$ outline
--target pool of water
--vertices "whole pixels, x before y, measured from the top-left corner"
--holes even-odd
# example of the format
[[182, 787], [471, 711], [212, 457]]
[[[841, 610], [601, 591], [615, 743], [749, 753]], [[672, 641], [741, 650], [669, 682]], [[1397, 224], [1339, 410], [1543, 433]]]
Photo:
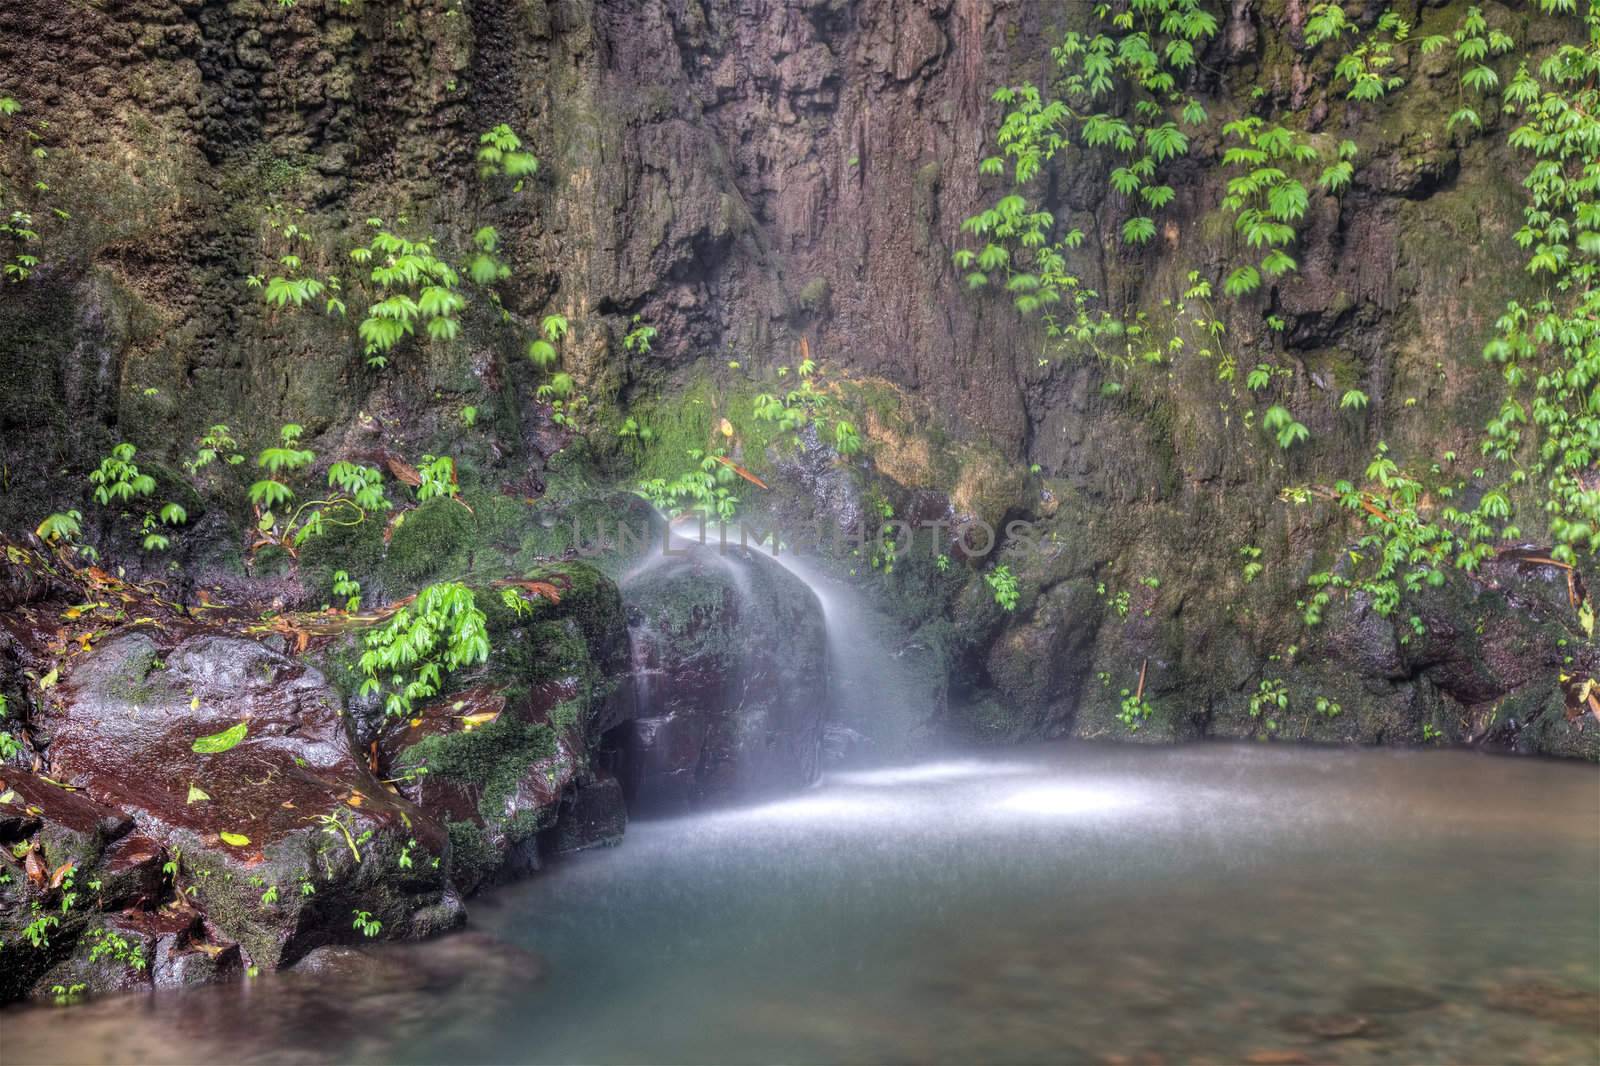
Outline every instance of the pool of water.
[[371, 967], [274, 976], [239, 985], [0, 1013], [1, 1059], [22, 1062], [1106, 1062], [1600, 1062], [1600, 768], [1442, 752], [1380, 752], [1209, 745], [1159, 749], [1061, 744], [827, 777], [818, 787], [781, 802], [631, 826], [622, 847], [583, 854], [474, 902], [469, 935], [378, 951]]

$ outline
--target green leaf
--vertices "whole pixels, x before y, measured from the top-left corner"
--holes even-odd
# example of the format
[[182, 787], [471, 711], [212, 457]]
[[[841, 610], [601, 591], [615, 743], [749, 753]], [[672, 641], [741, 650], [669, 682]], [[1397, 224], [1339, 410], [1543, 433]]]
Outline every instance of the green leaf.
[[225, 843], [237, 847], [242, 847], [250, 844], [250, 838], [242, 834], [235, 833], [228, 831], [223, 831], [219, 833], [220, 839]]
[[197, 753], [206, 754], [216, 754], [228, 751], [245, 739], [248, 726], [246, 721], [241, 721], [221, 732], [197, 738], [192, 745], [192, 750]]

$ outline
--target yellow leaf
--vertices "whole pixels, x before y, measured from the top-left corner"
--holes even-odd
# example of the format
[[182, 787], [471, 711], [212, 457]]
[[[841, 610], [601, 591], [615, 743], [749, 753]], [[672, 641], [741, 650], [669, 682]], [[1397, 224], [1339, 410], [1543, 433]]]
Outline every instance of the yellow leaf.
[[726, 418], [722, 418], [719, 423], [719, 429], [723, 436], [731, 438], [734, 433], [734, 429], [730, 421]]
[[59, 678], [59, 669], [52, 669], [40, 679], [39, 686], [41, 690], [48, 689], [56, 684]]
[[246, 846], [251, 842], [247, 836], [227, 831], [219, 832], [220, 838], [223, 842], [236, 847], [241, 847]]
[[201, 705], [198, 697], [192, 697], [190, 703], [190, 707], [192, 711], [197, 711]]
[[501, 712], [495, 711], [491, 712], [481, 712], [463, 716], [462, 720], [465, 731], [470, 731], [479, 726], [487, 724], [496, 720]]
[[186, 804], [191, 804], [208, 801], [212, 798], [208, 794], [196, 786], [191, 784], [188, 790]]

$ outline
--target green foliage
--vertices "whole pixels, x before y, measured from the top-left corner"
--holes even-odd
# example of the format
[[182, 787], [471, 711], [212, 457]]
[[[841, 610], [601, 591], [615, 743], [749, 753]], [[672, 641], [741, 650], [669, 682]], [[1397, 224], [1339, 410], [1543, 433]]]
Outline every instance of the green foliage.
[[1153, 709], [1147, 700], [1141, 694], [1125, 688], [1120, 691], [1119, 710], [1116, 717], [1131, 732], [1137, 732], [1145, 721], [1151, 717]]
[[335, 596], [343, 598], [345, 602], [345, 610], [352, 612], [358, 611], [361, 606], [361, 586], [359, 582], [351, 578], [344, 569], [335, 570], [332, 576], [332, 590]]
[[1287, 449], [1298, 443], [1308, 440], [1310, 435], [1307, 427], [1295, 420], [1287, 409], [1279, 405], [1273, 405], [1263, 414], [1262, 427], [1273, 434], [1280, 448]]
[[737, 514], [739, 499], [731, 489], [738, 476], [722, 459], [726, 457], [726, 448], [719, 446], [711, 452], [693, 448], [687, 452], [691, 467], [674, 478], [649, 478], [640, 483], [637, 492], [670, 517], [685, 513], [703, 513], [709, 518], [731, 519]]
[[89, 931], [87, 936], [91, 943], [89, 962], [94, 963], [103, 958], [108, 958], [115, 962], [123, 964], [139, 972], [146, 971], [148, 964], [142, 945], [132, 943], [125, 937], [108, 929], [101, 927]]
[[[1303, 220], [1309, 206], [1309, 193], [1305, 182], [1285, 169], [1317, 162], [1319, 153], [1302, 134], [1252, 115], [1226, 123], [1222, 128], [1225, 144], [1222, 167], [1235, 173], [1228, 179], [1222, 207], [1235, 213], [1235, 228], [1249, 248], [1265, 252], [1258, 264], [1234, 269], [1223, 284], [1226, 294], [1236, 298], [1257, 289], [1263, 277], [1275, 277], [1297, 269], [1298, 264], [1287, 250], [1296, 239], [1296, 225]], [[1340, 161], [1346, 169], [1323, 171], [1323, 187], [1343, 186], [1348, 180], [1348, 156], [1354, 154], [1354, 145], [1345, 141], [1340, 148]]]
[[220, 459], [230, 465], [236, 465], [243, 462], [245, 457], [237, 451], [238, 445], [226, 424], [217, 424], [210, 427], [200, 438], [194, 457], [183, 464], [193, 477], [199, 470]]
[[650, 325], [642, 323], [640, 315], [636, 314], [631, 321], [631, 327], [624, 339], [624, 347], [626, 351], [637, 354], [647, 354], [651, 349], [652, 342], [657, 334], [656, 328]]
[[419, 592], [414, 602], [398, 610], [387, 622], [367, 632], [363, 639], [365, 648], [359, 664], [366, 677], [359, 691], [364, 696], [387, 689], [385, 712], [396, 717], [409, 714], [415, 701], [439, 694], [445, 674], [488, 659], [489, 646], [484, 613], [477, 608], [472, 590], [456, 582], [432, 584]]
[[494, 256], [499, 246], [499, 233], [494, 227], [485, 225], [473, 233], [474, 252], [467, 265], [468, 276], [479, 286], [488, 286], [511, 276], [511, 268]]
[[1247, 584], [1251, 583], [1264, 569], [1263, 565], [1258, 561], [1263, 553], [1261, 548], [1247, 545], [1239, 549], [1239, 554], [1244, 561], [1242, 571], [1243, 581]]
[[151, 495], [156, 489], [155, 478], [141, 472], [135, 461], [136, 447], [127, 443], [119, 443], [89, 476], [94, 498], [102, 505], [108, 506], [114, 503], [124, 503], [139, 497]]
[[40, 170], [49, 153], [42, 143], [49, 123], [42, 120], [32, 124], [17, 118], [24, 110], [20, 102], [12, 96], [0, 96], [0, 169], [0, 240], [5, 244], [0, 250], [0, 271], [10, 283], [25, 282], [40, 264], [46, 246], [35, 217], [58, 224], [70, 220], [70, 213], [48, 203], [44, 197], [52, 191]]
[[1285, 683], [1280, 679], [1263, 679], [1249, 699], [1249, 716], [1258, 719], [1267, 716], [1265, 724], [1269, 730], [1277, 730], [1278, 720], [1270, 715], [1288, 710], [1290, 702]]
[[42, 540], [51, 545], [72, 543], [81, 535], [81, 525], [82, 513], [76, 510], [54, 513], [46, 517], [36, 529], [36, 533]]
[[1482, 121], [1476, 109], [1467, 102], [1466, 93], [1468, 89], [1481, 94], [1488, 94], [1499, 87], [1499, 76], [1486, 61], [1491, 56], [1503, 55], [1515, 47], [1515, 40], [1502, 31], [1489, 29], [1480, 7], [1470, 6], [1457, 28], [1448, 38], [1444, 35], [1432, 35], [1422, 40], [1421, 49], [1425, 55], [1437, 52], [1453, 40], [1455, 46], [1454, 61], [1461, 72], [1458, 106], [1447, 121], [1446, 130], [1451, 130], [1459, 123], [1478, 129], [1482, 129]]
[[460, 277], [455, 269], [434, 254], [431, 242], [409, 240], [385, 229], [381, 219], [367, 219], [377, 231], [367, 246], [350, 250], [351, 259], [360, 266], [370, 265], [371, 301], [358, 328], [369, 366], [386, 367], [390, 354], [404, 338], [414, 335], [420, 325], [432, 341], [450, 341], [458, 335], [460, 327], [458, 316], [467, 303], [459, 291]]
[[375, 938], [382, 932], [382, 922], [373, 918], [370, 912], [357, 909], [353, 911], [354, 919], [352, 927], [368, 938]]
[[1335, 63], [1334, 74], [1336, 79], [1349, 85], [1346, 98], [1358, 101], [1374, 101], [1401, 87], [1405, 80], [1391, 71], [1396, 62], [1395, 46], [1408, 40], [1412, 25], [1392, 10], [1384, 12], [1368, 32], [1361, 35], [1345, 17], [1339, 3], [1326, 3], [1313, 6], [1305, 28], [1305, 42], [1310, 46], [1351, 33], [1356, 33], [1359, 40], [1355, 47], [1341, 55]]
[[[1563, 44], [1541, 64], [1537, 80], [1523, 62], [1504, 94], [1506, 106], [1520, 113], [1523, 121], [1508, 135], [1511, 146], [1533, 154], [1534, 163], [1524, 183], [1528, 196], [1523, 225], [1514, 238], [1529, 256], [1525, 269], [1544, 291], [1528, 303], [1510, 299], [1483, 354], [1500, 367], [1507, 391], [1499, 410], [1488, 424], [1483, 454], [1518, 466], [1509, 477], [1513, 485], [1532, 480], [1541, 481], [1554, 558], [1573, 565], [1578, 550], [1600, 551], [1600, 483], [1592, 475], [1600, 459], [1600, 226], [1600, 8], [1591, 7], [1584, 18], [1588, 39], [1584, 45]], [[1540, 0], [1546, 10], [1568, 10], [1559, 0]]]
[[983, 577], [989, 587], [996, 603], [1005, 611], [1013, 611], [1018, 604], [1020, 596], [1017, 578], [1006, 563], [995, 567]]
[[417, 470], [422, 480], [415, 490], [418, 501], [425, 502], [430, 499], [441, 497], [455, 497], [459, 492], [453, 460], [447, 456], [437, 457], [425, 454]]
[[[989, 208], [963, 221], [961, 230], [985, 242], [981, 248], [957, 250], [954, 260], [972, 288], [984, 286], [999, 277], [1022, 312], [1045, 311], [1048, 328], [1059, 333], [1093, 331], [1096, 324], [1086, 308], [1093, 296], [1066, 267], [1066, 252], [1084, 241], [1081, 229], [1057, 232], [1053, 214], [1030, 203], [1023, 191], [1062, 150], [1072, 147], [1108, 150], [1118, 162], [1109, 179], [1112, 191], [1129, 201], [1130, 214], [1120, 226], [1123, 241], [1140, 246], [1155, 237], [1155, 221], [1148, 213], [1171, 204], [1176, 192], [1159, 178], [1162, 166], [1189, 153], [1190, 131], [1206, 123], [1204, 107], [1179, 84], [1197, 64], [1197, 50], [1218, 32], [1217, 19], [1196, 0], [1133, 0], [1125, 11], [1101, 4], [1094, 10], [1100, 25], [1096, 33], [1067, 32], [1051, 53], [1057, 68], [1051, 96], [1030, 82], [996, 91], [993, 98], [1009, 108], [996, 135], [1002, 155], [988, 157], [979, 165], [982, 174], [1003, 176], [1010, 161], [1012, 188]], [[1058, 321], [1055, 304], [1071, 303], [1066, 316]]]
[[267, 545], [282, 546], [292, 557], [305, 541], [324, 532], [327, 526], [352, 526], [360, 524], [371, 513], [387, 510], [393, 507], [384, 494], [381, 471], [343, 460], [330, 465], [326, 481], [329, 491], [291, 507], [298, 495], [288, 482], [315, 462], [315, 452], [299, 446], [303, 428], [293, 423], [281, 426], [278, 444], [262, 450], [256, 464], [270, 475], [253, 483], [247, 493], [254, 511], [257, 537], [251, 551]]
[[480, 135], [477, 156], [480, 179], [487, 180], [500, 176], [515, 179], [514, 191], [521, 191], [524, 179], [536, 173], [538, 169], [538, 160], [530, 153], [523, 150], [523, 142], [506, 123], [501, 123]]

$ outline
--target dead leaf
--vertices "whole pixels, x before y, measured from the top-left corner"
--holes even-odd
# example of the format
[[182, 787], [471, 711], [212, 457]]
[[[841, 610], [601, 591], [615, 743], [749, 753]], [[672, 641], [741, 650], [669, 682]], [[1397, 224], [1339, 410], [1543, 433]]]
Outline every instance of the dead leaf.
[[27, 878], [36, 888], [43, 889], [47, 883], [49, 875], [47, 865], [36, 847], [29, 850], [25, 859], [25, 869]]
[[500, 710], [490, 712], [480, 712], [463, 716], [462, 719], [464, 731], [470, 731], [478, 726], [485, 725], [494, 721], [500, 716]]
[[67, 875], [75, 869], [75, 862], [70, 861], [61, 865], [52, 873], [49, 883], [49, 888], [53, 890], [60, 887]]
[[414, 487], [422, 485], [422, 478], [417, 469], [396, 456], [385, 456], [385, 464], [392, 476], [406, 485]]
[[719, 462], [726, 466], [744, 479], [764, 489], [769, 489], [768, 485], [745, 468], [722, 456], [712, 456]]

